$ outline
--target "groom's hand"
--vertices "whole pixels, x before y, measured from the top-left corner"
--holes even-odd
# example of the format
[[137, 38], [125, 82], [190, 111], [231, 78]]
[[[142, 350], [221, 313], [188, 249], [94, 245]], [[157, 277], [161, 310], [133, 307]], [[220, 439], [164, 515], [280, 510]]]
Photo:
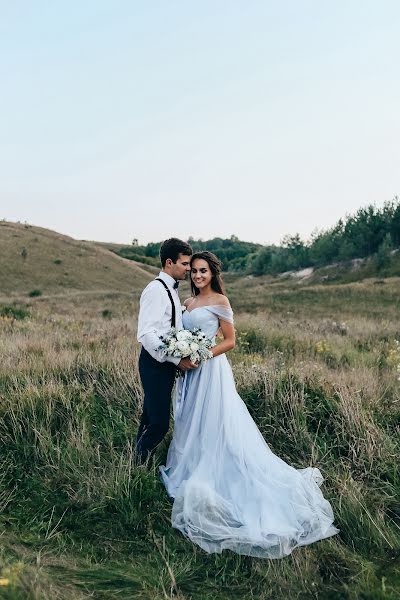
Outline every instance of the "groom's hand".
[[184, 372], [188, 371], [186, 370], [194, 369], [198, 368], [198, 364], [194, 363], [191, 362], [190, 358], [184, 358], [179, 362], [178, 367], [180, 369]]

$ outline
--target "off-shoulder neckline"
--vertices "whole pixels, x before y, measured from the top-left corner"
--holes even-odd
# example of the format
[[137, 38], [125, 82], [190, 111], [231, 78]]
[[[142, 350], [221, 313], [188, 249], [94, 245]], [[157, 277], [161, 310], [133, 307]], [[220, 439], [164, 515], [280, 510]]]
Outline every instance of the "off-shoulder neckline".
[[218, 307], [223, 308], [227, 310], [232, 310], [231, 307], [226, 306], [222, 304], [212, 304], [208, 305], [201, 305], [203, 306], [196, 307], [191, 310], [190, 311], [187, 307], [185, 313], [186, 311], [189, 315], [190, 314], [196, 310], [203, 308]]

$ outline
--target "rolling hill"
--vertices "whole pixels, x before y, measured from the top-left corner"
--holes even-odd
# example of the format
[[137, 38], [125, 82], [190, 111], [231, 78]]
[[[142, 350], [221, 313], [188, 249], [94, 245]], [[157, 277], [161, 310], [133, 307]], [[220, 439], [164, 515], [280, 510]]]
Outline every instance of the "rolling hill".
[[[27, 224], [0, 221], [0, 299], [22, 299], [36, 293], [42, 296], [66, 295], [115, 292], [137, 295], [158, 271], [156, 267], [119, 256], [116, 252], [118, 244], [76, 240], [68, 236], [43, 228]], [[236, 273], [225, 272], [224, 278], [228, 293], [234, 301], [240, 296], [243, 285], [248, 288], [250, 279], [254, 279], [254, 286], [264, 285], [289, 288], [327, 284], [337, 285], [365, 280], [373, 280], [377, 277], [372, 258], [338, 263], [315, 269], [306, 269], [283, 273], [276, 276], [267, 275], [258, 277]], [[186, 283], [181, 289], [183, 298], [190, 293], [189, 287]], [[400, 262], [400, 255], [395, 255], [392, 260], [394, 267]], [[387, 275], [397, 275], [396, 271]]]
[[157, 269], [122, 258], [105, 248], [90, 242], [80, 241], [47, 229], [26, 224], [0, 221], [0, 296], [27, 296], [34, 290], [39, 290], [43, 295], [77, 291], [116, 290], [126, 292], [140, 291], [154, 275]]

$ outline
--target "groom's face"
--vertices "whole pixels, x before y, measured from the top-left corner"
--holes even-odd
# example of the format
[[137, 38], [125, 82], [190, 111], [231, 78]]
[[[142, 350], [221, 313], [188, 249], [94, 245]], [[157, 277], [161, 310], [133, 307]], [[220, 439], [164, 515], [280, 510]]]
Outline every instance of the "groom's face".
[[179, 254], [176, 263], [171, 262], [171, 266], [170, 273], [172, 277], [176, 280], [185, 280], [186, 276], [190, 271], [190, 261], [191, 257], [187, 255]]

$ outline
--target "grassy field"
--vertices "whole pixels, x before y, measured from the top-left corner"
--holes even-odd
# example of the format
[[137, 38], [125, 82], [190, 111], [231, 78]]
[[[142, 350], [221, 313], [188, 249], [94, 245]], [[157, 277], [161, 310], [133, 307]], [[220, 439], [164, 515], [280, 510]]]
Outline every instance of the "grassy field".
[[399, 279], [324, 286], [275, 283], [263, 278], [240, 279], [231, 276], [226, 283], [236, 315], [238, 346], [229, 354], [238, 388], [269, 445], [276, 453], [295, 466], [318, 465], [325, 477], [324, 494], [332, 503], [340, 535], [298, 550], [284, 560], [272, 561], [241, 557], [234, 554], [206, 555], [170, 527], [171, 506], [157, 475], [157, 467], [165, 458], [168, 440], [158, 449], [154, 470], [133, 467], [132, 453], [142, 397], [136, 365], [138, 349], [135, 333], [139, 284], [134, 293], [90, 290], [61, 293], [56, 289], [40, 297], [9, 299], [3, 291], [0, 306], [0, 595], [1, 599], [131, 599], [153, 600], [175, 598], [182, 600], [241, 599], [371, 599], [394, 600], [400, 598], [400, 482], [399, 478], [400, 358]]
[[64, 294], [72, 292], [111, 291], [116, 290], [129, 293], [143, 286], [151, 279], [154, 268], [121, 258], [104, 247], [90, 242], [80, 241], [47, 229], [25, 224], [0, 221], [0, 296], [27, 297], [34, 292], [44, 295]]

